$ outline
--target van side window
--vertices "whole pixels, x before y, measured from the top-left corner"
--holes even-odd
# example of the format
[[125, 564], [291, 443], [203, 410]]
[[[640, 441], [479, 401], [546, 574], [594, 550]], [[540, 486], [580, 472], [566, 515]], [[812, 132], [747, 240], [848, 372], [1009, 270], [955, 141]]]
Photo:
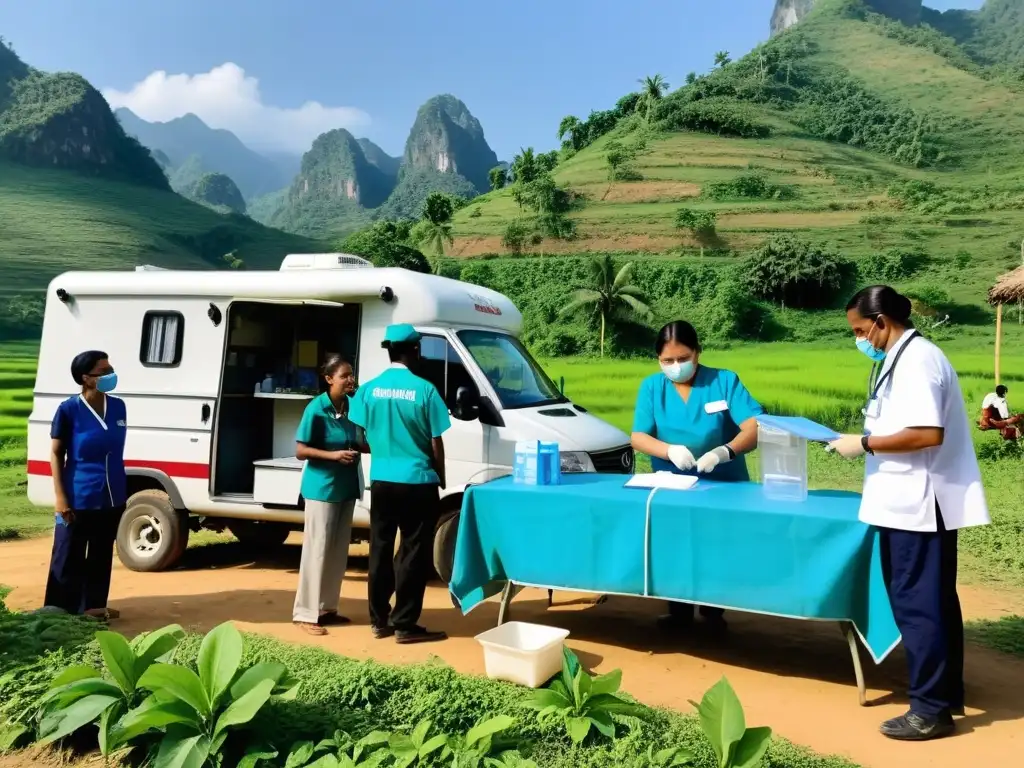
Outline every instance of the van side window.
[[152, 311], [146, 313], [143, 320], [140, 359], [143, 365], [149, 367], [174, 367], [181, 363], [184, 329], [184, 317], [179, 312], [162, 312]]
[[421, 340], [421, 368], [417, 373], [432, 383], [437, 389], [450, 409], [454, 408], [457, 391], [460, 386], [467, 386], [476, 391], [476, 386], [458, 354], [445, 338], [434, 336], [423, 336]]

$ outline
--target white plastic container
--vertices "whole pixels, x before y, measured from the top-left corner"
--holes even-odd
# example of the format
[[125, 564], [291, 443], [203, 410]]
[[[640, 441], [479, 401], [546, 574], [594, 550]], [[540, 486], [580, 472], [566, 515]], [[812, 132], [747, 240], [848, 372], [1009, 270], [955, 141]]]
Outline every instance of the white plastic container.
[[807, 500], [808, 490], [807, 442], [804, 438], [759, 424], [758, 429], [758, 450], [760, 458], [761, 478], [764, 495], [770, 499], [801, 502]]
[[487, 678], [515, 683], [531, 688], [537, 688], [543, 685], [562, 669], [563, 659], [563, 645], [570, 631], [552, 627], [521, 622], [509, 622], [480, 634], [476, 638], [483, 648]]
[[540, 441], [532, 440], [516, 441], [515, 447], [513, 473], [513, 479], [515, 483], [537, 485], [541, 469], [539, 451]]

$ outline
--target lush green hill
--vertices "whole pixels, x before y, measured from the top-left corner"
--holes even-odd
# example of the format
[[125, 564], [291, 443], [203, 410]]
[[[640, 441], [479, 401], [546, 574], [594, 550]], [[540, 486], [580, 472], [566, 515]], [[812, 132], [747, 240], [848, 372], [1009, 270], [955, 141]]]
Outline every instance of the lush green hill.
[[[51, 278], [69, 269], [130, 269], [141, 263], [183, 269], [226, 268], [223, 256], [231, 252], [249, 268], [276, 269], [286, 253], [320, 250], [321, 244], [262, 226], [241, 215], [222, 215], [173, 193], [121, 182], [101, 180], [66, 171], [38, 169], [0, 162], [0, 305], [14, 296], [39, 295]], [[0, 320], [0, 333], [10, 333], [10, 325]]]
[[183, 191], [186, 197], [219, 211], [242, 214], [246, 214], [246, 204], [242, 194], [231, 178], [224, 174], [216, 173], [206, 173], [188, 188]]
[[[737, 262], [772, 236], [787, 233], [815, 243], [830, 243], [863, 265], [862, 278], [887, 277], [878, 255], [892, 248], [914, 256], [915, 265], [889, 277], [923, 294], [946, 294], [953, 304], [983, 307], [985, 290], [999, 273], [1020, 263], [1020, 243], [1024, 236], [1024, 96], [983, 72], [971, 72], [933, 50], [954, 43], [930, 30], [914, 30], [867, 13], [857, 3], [827, 4], [749, 55], [662, 98], [648, 125], [640, 114], [620, 116], [613, 130], [561, 162], [552, 175], [558, 184], [585, 196], [583, 207], [567, 215], [575, 224], [575, 239], [545, 239], [532, 250], [541, 253], [625, 252], [723, 267]], [[509, 188], [480, 197], [455, 216], [455, 257], [508, 253], [502, 239], [513, 222], [530, 217]], [[717, 215], [716, 236], [699, 238], [676, 227], [676, 213], [683, 207]], [[609, 151], [635, 142], [646, 134], [645, 144], [627, 171], [610, 182]], [[954, 313], [954, 320], [987, 323], [987, 311]]]

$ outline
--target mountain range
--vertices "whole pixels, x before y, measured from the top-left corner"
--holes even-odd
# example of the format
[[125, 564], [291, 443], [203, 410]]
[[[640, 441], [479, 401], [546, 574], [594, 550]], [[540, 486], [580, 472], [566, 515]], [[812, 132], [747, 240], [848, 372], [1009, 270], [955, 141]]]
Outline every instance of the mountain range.
[[401, 158], [391, 156], [368, 138], [357, 138], [345, 129], [336, 129], [319, 136], [303, 157], [283, 155], [267, 156], [250, 149], [230, 131], [211, 128], [193, 113], [165, 122], [147, 122], [124, 107], [114, 113], [127, 133], [149, 148], [165, 172], [173, 189], [191, 199], [206, 203], [210, 202], [195, 195], [195, 189], [227, 188], [222, 179], [211, 185], [210, 174], [229, 177], [246, 201], [249, 215], [261, 222], [297, 234], [329, 239], [348, 233], [376, 218], [416, 218], [429, 191], [439, 190], [470, 198], [488, 190], [488, 172], [499, 163], [486, 141], [482, 127], [463, 102], [448, 94], [429, 99], [418, 111]]

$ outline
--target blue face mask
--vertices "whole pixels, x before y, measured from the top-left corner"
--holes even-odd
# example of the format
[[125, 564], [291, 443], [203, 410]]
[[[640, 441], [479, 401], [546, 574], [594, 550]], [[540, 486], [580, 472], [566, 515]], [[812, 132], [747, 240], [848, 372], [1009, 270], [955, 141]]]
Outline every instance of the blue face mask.
[[106, 393], [114, 391], [117, 385], [118, 380], [116, 371], [111, 373], [98, 377], [96, 381], [96, 387], [99, 392]]
[[856, 348], [874, 362], [880, 362], [885, 359], [886, 353], [884, 349], [880, 350], [875, 348], [867, 338], [861, 338], [856, 340]]
[[696, 367], [695, 363], [691, 360], [680, 363], [661, 364], [662, 371], [667, 378], [674, 383], [682, 383], [690, 381], [694, 376]]

